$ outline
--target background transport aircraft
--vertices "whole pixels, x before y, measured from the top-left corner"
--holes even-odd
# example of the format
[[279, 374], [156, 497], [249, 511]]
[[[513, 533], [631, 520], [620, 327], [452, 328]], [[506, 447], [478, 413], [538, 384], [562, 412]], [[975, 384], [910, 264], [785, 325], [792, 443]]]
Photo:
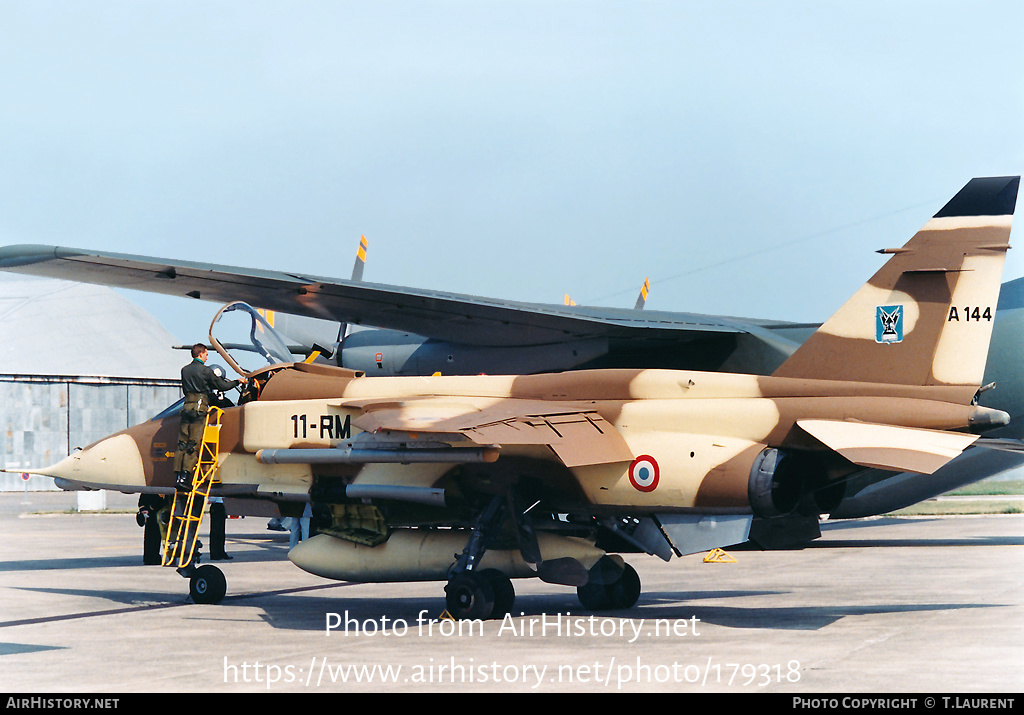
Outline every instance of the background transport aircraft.
[[[497, 346], [489, 343], [476, 344], [472, 326], [467, 322], [468, 336], [459, 341], [442, 340], [422, 335], [381, 327], [358, 330], [359, 335], [354, 335], [349, 321], [327, 320], [300, 314], [263, 310], [268, 323], [283, 335], [294, 353], [306, 355], [317, 353], [321, 361], [328, 357], [339, 366], [379, 376], [398, 375], [512, 373], [559, 371], [564, 359], [564, 351], [555, 345], [531, 346], [527, 349]], [[366, 237], [361, 236], [351, 280], [354, 284], [361, 281], [365, 266], [368, 244]], [[645, 277], [632, 311], [644, 310], [650, 287], [649, 279]], [[578, 304], [566, 293], [563, 306], [574, 307]], [[464, 301], [478, 300], [470, 296], [459, 296]]]
[[[47, 246], [12, 246], [0, 249], [0, 269], [222, 302], [241, 300], [270, 309], [271, 322], [287, 341], [332, 357], [335, 364], [372, 375], [423, 375], [522, 374], [600, 367], [701, 369], [767, 375], [776, 370], [817, 326], [784, 322], [641, 310], [647, 284], [634, 310], [566, 305], [523, 303], [361, 282], [367, 243], [362, 238], [350, 281], [286, 273]], [[1024, 464], [1024, 453], [971, 450], [926, 479], [914, 473], [898, 475], [865, 469], [830, 506], [833, 519], [886, 513]], [[1024, 375], [1017, 359], [1024, 336], [1024, 278], [1005, 284], [993, 320], [994, 328], [984, 384], [996, 386], [979, 394], [979, 403], [1008, 413], [1014, 418], [998, 435], [1016, 439], [1024, 438]], [[818, 514], [793, 515], [784, 529], [777, 520], [771, 533], [763, 533], [755, 523], [755, 539], [763, 546], [781, 545], [818, 536]], [[968, 204], [985, 181], [999, 183], [997, 211], [1013, 212], [1016, 193], [1014, 179], [972, 180], [950, 203]], [[376, 329], [350, 331], [352, 324], [384, 326]]]
[[[354, 371], [314, 364], [276, 363], [253, 373], [239, 406], [224, 410], [216, 494], [277, 504], [283, 513], [297, 512], [308, 501], [329, 518], [329, 526], [289, 554], [295, 564], [320, 576], [355, 581], [446, 580], [446, 606], [455, 617], [486, 618], [509, 612], [514, 594], [510, 578], [533, 576], [575, 588], [585, 608], [629, 608], [640, 595], [639, 577], [615, 552], [642, 551], [668, 559], [746, 540], [754, 515], [770, 524], [795, 513], [827, 511], [862, 469], [932, 474], [970, 447], [1003, 446], [987, 436], [1010, 421], [1008, 413], [979, 404], [1019, 177], [973, 180], [883, 265], [878, 272], [769, 376], [666, 369], [608, 369], [514, 376], [367, 377]], [[177, 432], [178, 416], [170, 412], [96, 443], [43, 471], [66, 487], [173, 492], [168, 446]], [[224, 595], [223, 576], [191, 562], [182, 572], [193, 580], [194, 594], [215, 601]]]
[[[341, 345], [337, 364], [374, 375], [459, 374], [521, 374], [593, 367], [631, 367], [641, 363], [648, 367], [746, 370], [771, 357], [777, 366], [792, 352], [792, 342], [765, 328], [779, 323], [683, 313], [515, 302], [350, 280], [49, 246], [30, 245], [0, 247], [0, 268], [25, 273], [225, 303], [239, 301], [271, 311], [320, 318], [338, 323], [386, 327], [389, 332], [351, 333]], [[329, 353], [338, 337], [329, 331], [316, 342]], [[294, 340], [300, 337], [294, 329], [287, 332]]]

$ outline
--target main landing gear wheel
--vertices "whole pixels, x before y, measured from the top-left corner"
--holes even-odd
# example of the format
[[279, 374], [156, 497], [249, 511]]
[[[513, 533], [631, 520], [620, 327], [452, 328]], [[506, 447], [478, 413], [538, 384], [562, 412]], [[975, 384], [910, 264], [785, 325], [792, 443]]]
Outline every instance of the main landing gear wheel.
[[636, 571], [628, 564], [624, 564], [620, 574], [615, 578], [606, 582], [601, 578], [596, 569], [592, 569], [591, 578], [587, 583], [577, 589], [578, 596], [582, 605], [589, 610], [627, 609], [633, 606], [639, 598], [641, 587], [640, 579]]
[[190, 578], [190, 596], [195, 603], [210, 604], [218, 604], [226, 594], [226, 580], [224, 574], [217, 567], [210, 565], [205, 565], [197, 568]]
[[465, 572], [454, 576], [448, 581], [445, 588], [447, 609], [452, 618], [459, 619], [483, 620], [490, 617], [494, 610], [495, 602], [495, 593], [490, 579], [482, 572]]
[[494, 603], [490, 618], [500, 619], [511, 612], [515, 598], [515, 592], [511, 579], [498, 569], [486, 569], [478, 573], [480, 577], [485, 578], [489, 581], [494, 593]]

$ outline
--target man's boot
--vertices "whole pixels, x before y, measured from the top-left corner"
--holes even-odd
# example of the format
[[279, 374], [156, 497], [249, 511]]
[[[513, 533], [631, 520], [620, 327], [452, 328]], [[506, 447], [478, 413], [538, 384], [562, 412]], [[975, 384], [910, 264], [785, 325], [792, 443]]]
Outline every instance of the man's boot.
[[176, 473], [175, 488], [177, 492], [186, 493], [190, 492], [192, 488], [192, 481], [188, 472], [184, 471]]

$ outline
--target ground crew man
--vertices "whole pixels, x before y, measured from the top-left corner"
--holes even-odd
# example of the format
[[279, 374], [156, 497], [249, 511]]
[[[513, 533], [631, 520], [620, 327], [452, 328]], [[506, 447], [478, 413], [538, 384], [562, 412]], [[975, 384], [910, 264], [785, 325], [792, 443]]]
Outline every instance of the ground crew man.
[[211, 496], [210, 500], [210, 555], [212, 560], [233, 560], [232, 556], [228, 555], [225, 550], [225, 543], [226, 537], [225, 528], [227, 516], [223, 498], [218, 496]]
[[144, 545], [143, 564], [148, 565], [160, 565], [162, 561], [162, 548], [164, 537], [164, 526], [161, 522], [159, 514], [161, 510], [167, 508], [167, 503], [164, 495], [143, 493], [139, 499], [139, 509], [137, 515], [137, 523], [144, 528]]
[[173, 466], [176, 478], [175, 485], [176, 490], [183, 492], [191, 491], [193, 478], [198, 458], [198, 452], [202, 438], [206, 419], [210, 406], [217, 398], [215, 392], [228, 390], [248, 381], [243, 377], [238, 380], [228, 380], [217, 375], [213, 369], [205, 364], [208, 357], [207, 347], [201, 343], [197, 343], [191, 348], [192, 362], [181, 369], [182, 389], [185, 399], [182, 410], [178, 441]]

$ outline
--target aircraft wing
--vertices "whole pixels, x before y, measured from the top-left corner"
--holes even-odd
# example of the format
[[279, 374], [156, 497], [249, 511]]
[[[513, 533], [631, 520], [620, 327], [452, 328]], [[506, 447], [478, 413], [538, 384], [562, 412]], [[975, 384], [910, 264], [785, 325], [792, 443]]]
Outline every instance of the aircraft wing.
[[634, 456], [619, 432], [598, 414], [592, 405], [561, 402], [556, 403], [516, 399], [506, 399], [494, 405], [480, 409], [458, 408], [432, 398], [401, 401], [371, 402], [345, 401], [341, 405], [348, 407], [359, 406], [364, 413], [352, 421], [353, 425], [367, 432], [396, 431], [432, 435], [459, 435], [476, 444], [486, 446], [535, 445], [546, 446], [568, 467], [631, 461]]
[[243, 301], [271, 310], [344, 322], [402, 330], [433, 338], [469, 344], [498, 346], [539, 345], [584, 338], [636, 338], [682, 342], [760, 331], [757, 326], [730, 318], [683, 313], [615, 309], [518, 302], [318, 276], [41, 245], [17, 245], [0, 248], [0, 269], [34, 275], [219, 302]]

